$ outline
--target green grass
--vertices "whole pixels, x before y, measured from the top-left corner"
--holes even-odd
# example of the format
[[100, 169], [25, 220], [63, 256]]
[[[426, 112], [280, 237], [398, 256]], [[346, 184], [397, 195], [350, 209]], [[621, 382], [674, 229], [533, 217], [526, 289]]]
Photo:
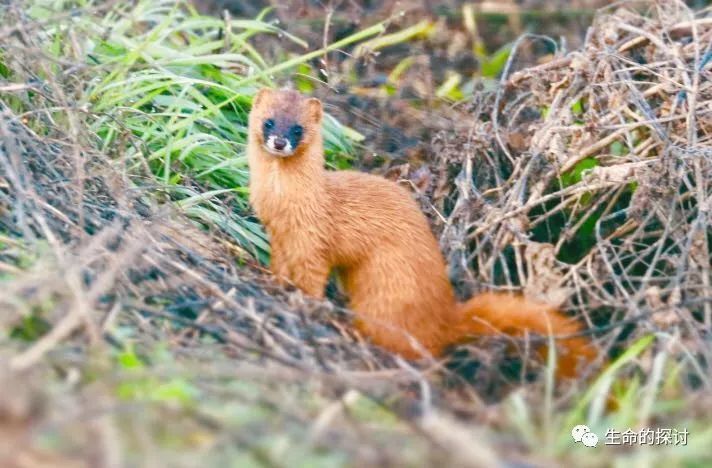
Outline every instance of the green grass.
[[[550, 388], [543, 387], [544, 395], [515, 392], [503, 402], [505, 432], [513, 433], [532, 453], [581, 466], [663, 466], [705, 466], [712, 458], [712, 430], [707, 421], [697, 416], [691, 406], [689, 390], [682, 381], [682, 374], [689, 370], [689, 362], [673, 362], [668, 352], [657, 348], [663, 348], [675, 339], [668, 336], [647, 335], [632, 344], [623, 354], [613, 361], [590, 383], [589, 387], [578, 394], [567, 408], [556, 409], [540, 402], [548, 402]], [[662, 428], [689, 432], [687, 444], [648, 444], [616, 445], [606, 444], [606, 434], [609, 429], [622, 432], [629, 429], [636, 433], [647, 428]], [[586, 424], [600, 439], [595, 449], [573, 443], [570, 429], [579, 424]], [[648, 372], [630, 372], [638, 366], [643, 355], [652, 360], [652, 369]], [[609, 406], [614, 401], [615, 407]]]
[[[216, 226], [228, 234], [244, 249], [263, 261], [267, 259], [269, 247], [261, 226], [248, 215], [247, 193], [248, 175], [246, 156], [247, 120], [253, 94], [262, 86], [274, 87], [286, 81], [297, 67], [322, 54], [324, 49], [284, 58], [275, 65], [268, 64], [251, 43], [270, 35], [304, 49], [307, 43], [280, 29], [266, 19], [267, 11], [254, 20], [235, 19], [228, 22], [199, 14], [187, 3], [164, 0], [139, 2], [134, 6], [122, 6], [101, 17], [81, 16], [73, 29], [57, 28], [51, 31], [50, 52], [58, 58], [70, 54], [71, 37], [80, 29], [85, 63], [91, 67], [91, 78], [79, 104], [97, 116], [91, 127], [99, 138], [98, 147], [104, 152], [116, 155], [141, 185], [150, 187], [154, 193], [163, 193], [193, 219], [207, 227]], [[324, 127], [326, 154], [329, 161], [342, 167], [352, 157], [359, 135], [327, 115]], [[381, 32], [384, 26], [378, 24], [328, 46], [326, 50], [340, 49]], [[29, 10], [39, 19], [52, 16], [49, 10], [35, 6]]]

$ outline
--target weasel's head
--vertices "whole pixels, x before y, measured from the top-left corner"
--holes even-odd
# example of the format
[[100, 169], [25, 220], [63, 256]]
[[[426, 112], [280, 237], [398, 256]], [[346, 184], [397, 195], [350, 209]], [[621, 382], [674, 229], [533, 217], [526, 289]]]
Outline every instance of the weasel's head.
[[259, 91], [253, 100], [249, 121], [249, 127], [250, 137], [261, 146], [270, 155], [282, 158], [289, 157], [303, 153], [304, 149], [309, 147], [321, 132], [322, 106], [320, 100], [313, 98], [307, 98], [295, 91], [289, 90], [273, 90], [265, 88]]

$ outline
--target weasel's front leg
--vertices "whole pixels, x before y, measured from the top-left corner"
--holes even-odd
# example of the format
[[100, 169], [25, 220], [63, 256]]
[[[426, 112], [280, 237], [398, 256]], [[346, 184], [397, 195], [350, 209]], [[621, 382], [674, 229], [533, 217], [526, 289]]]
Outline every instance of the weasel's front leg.
[[291, 283], [308, 295], [317, 298], [323, 298], [326, 285], [328, 280], [329, 268], [329, 264], [321, 253], [315, 251], [310, 254], [306, 252], [302, 251], [297, 252], [278, 245], [273, 245], [270, 269], [280, 282], [285, 283]]

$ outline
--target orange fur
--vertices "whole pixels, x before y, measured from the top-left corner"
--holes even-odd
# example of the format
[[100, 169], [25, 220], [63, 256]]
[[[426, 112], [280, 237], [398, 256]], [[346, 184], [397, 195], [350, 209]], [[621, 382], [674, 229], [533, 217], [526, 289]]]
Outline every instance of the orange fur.
[[[530, 332], [546, 335], [568, 335], [580, 330], [579, 324], [545, 305], [511, 295], [488, 293], [479, 295], [458, 305], [446, 273], [446, 264], [426, 219], [406, 190], [381, 177], [352, 171], [325, 171], [321, 131], [322, 109], [319, 100], [305, 98], [293, 91], [276, 91], [263, 89], [255, 97], [249, 123], [248, 156], [251, 175], [249, 200], [269, 233], [272, 250], [271, 270], [282, 281], [289, 281], [311, 296], [322, 298], [330, 271], [337, 271], [357, 317], [356, 327], [376, 344], [411, 359], [429, 354], [440, 357], [449, 346], [476, 336], [505, 333], [518, 337]], [[304, 128], [303, 138], [291, 156], [277, 157], [264, 146], [263, 122], [279, 117], [282, 122], [296, 122]], [[579, 360], [590, 361], [596, 354], [588, 340], [581, 338], [559, 340], [558, 376], [575, 377]]]

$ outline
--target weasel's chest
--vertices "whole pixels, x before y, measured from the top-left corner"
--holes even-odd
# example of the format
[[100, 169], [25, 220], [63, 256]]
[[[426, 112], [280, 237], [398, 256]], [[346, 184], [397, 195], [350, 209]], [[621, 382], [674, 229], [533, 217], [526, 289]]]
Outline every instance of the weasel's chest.
[[319, 196], [319, 191], [309, 186], [308, 182], [293, 178], [285, 177], [277, 171], [270, 171], [258, 175], [251, 181], [250, 190], [250, 200], [259, 218], [267, 227], [270, 232], [291, 232], [304, 231], [308, 232], [326, 221], [323, 218], [325, 200]]

